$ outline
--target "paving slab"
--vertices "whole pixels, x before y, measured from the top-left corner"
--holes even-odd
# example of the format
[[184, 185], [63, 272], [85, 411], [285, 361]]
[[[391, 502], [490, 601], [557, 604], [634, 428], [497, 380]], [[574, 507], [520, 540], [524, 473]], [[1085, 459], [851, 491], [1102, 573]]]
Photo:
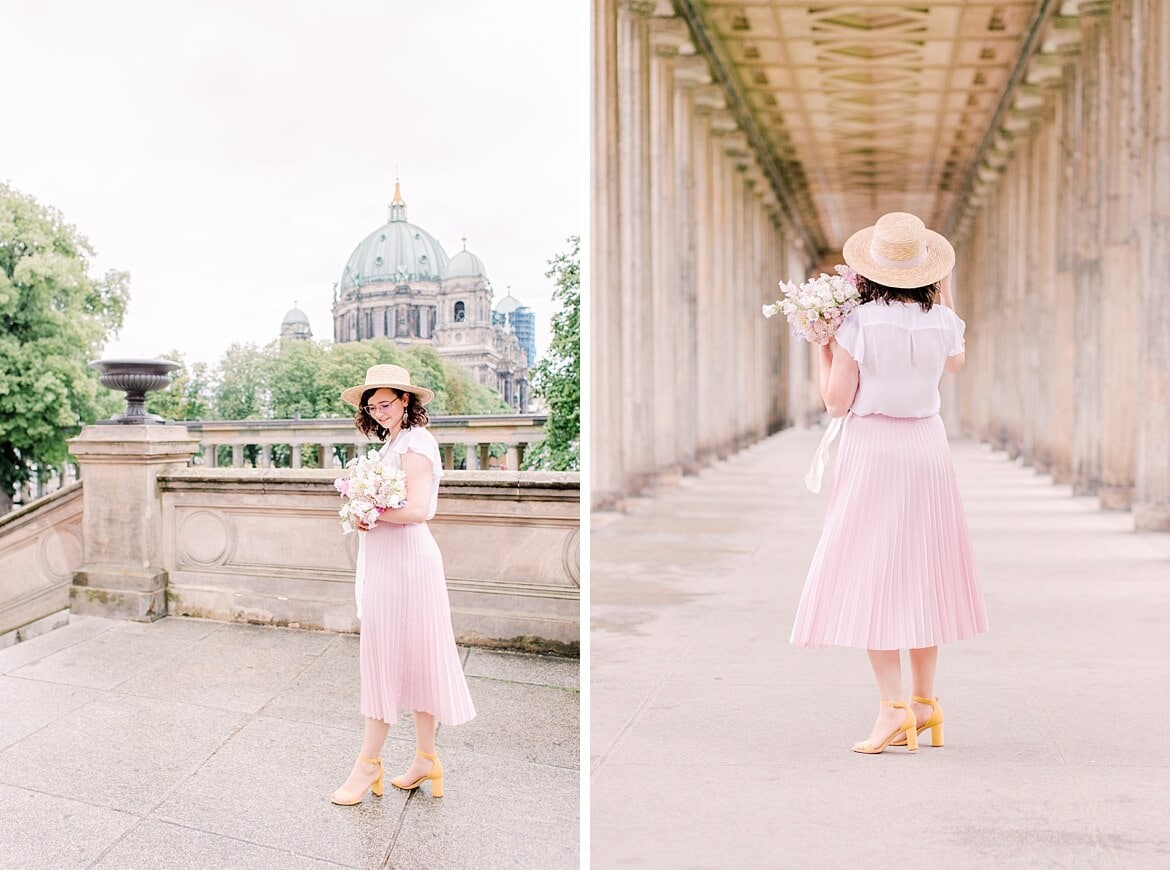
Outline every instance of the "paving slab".
[[[361, 744], [357, 636], [169, 617], [150, 624], [74, 616], [67, 626], [0, 651], [0, 868], [243, 867], [577, 867], [579, 850], [579, 667], [572, 660], [461, 648], [479, 715], [465, 726], [440, 728], [438, 738], [447, 775], [447, 797], [393, 789], [356, 807], [335, 807], [327, 797], [346, 777]], [[383, 750], [388, 776], [406, 770], [414, 754], [411, 714], [400, 715]]]
[[336, 870], [337, 864], [313, 859], [288, 850], [266, 847], [243, 840], [221, 836], [155, 819], [144, 819], [109, 849], [97, 862], [90, 865], [95, 870], [173, 870], [177, 868], [197, 868], [205, 870]]
[[861, 757], [849, 747], [868, 733], [877, 701], [865, 652], [848, 649], [798, 650], [787, 643], [804, 578], [820, 533], [832, 471], [818, 497], [805, 492], [801, 481], [822, 432], [789, 429], [628, 506], [628, 512], [595, 514], [591, 536], [591, 853], [593, 867], [900, 868], [909, 863], [959, 867], [1170, 867], [1170, 745], [1157, 725], [1170, 717], [1170, 535], [1133, 532], [1129, 515], [1107, 511], [981, 444], [958, 440], [952, 446], [989, 614], [990, 633], [941, 649], [936, 689], [945, 709], [947, 746]]
[[[131, 814], [33, 790], [0, 784], [0, 844], [0, 867], [4, 870], [28, 870], [32, 868], [53, 868], [57, 870], [70, 870], [87, 867], [139, 821]], [[63, 828], [67, 828], [68, 835], [62, 836]]]

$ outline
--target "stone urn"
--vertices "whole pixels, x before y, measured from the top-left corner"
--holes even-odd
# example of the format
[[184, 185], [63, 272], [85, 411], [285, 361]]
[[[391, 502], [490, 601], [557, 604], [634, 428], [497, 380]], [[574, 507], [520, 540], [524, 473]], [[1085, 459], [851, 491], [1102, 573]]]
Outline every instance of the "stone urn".
[[158, 425], [166, 423], [163, 418], [146, 412], [145, 403], [147, 393], [165, 388], [171, 383], [171, 373], [179, 369], [180, 365], [173, 361], [158, 359], [113, 359], [90, 362], [89, 366], [101, 372], [99, 380], [105, 386], [113, 390], [126, 392], [127, 405], [126, 412], [101, 423], [142, 424]]

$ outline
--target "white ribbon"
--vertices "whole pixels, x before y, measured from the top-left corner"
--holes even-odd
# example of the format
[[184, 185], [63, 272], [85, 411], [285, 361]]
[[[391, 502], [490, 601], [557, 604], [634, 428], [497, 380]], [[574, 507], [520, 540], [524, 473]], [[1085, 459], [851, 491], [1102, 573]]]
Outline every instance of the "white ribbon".
[[824, 471], [830, 458], [830, 446], [843, 428], [845, 417], [832, 418], [818, 446], [812, 462], [804, 480], [807, 489], [814, 494], [819, 494]]
[[362, 603], [364, 583], [365, 567], [365, 548], [366, 542], [365, 533], [358, 531], [358, 549], [356, 558], [355, 587], [356, 611], [356, 617], [360, 621], [362, 613]]

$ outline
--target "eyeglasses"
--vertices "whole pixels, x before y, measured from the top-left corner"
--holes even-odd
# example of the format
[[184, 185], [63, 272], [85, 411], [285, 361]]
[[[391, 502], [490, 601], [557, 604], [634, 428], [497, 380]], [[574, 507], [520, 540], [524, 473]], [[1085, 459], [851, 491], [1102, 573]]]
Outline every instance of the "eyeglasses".
[[376, 414], [384, 416], [390, 412], [394, 404], [399, 401], [401, 397], [391, 401], [362, 406], [364, 411], [372, 416]]

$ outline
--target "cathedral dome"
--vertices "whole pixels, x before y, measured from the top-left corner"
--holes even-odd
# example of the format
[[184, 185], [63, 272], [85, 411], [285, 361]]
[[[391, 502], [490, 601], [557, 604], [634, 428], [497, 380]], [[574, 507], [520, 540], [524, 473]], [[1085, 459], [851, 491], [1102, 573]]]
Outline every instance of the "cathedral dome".
[[486, 269], [481, 259], [465, 249], [455, 255], [449, 262], [447, 273], [447, 278], [467, 278], [486, 277]]
[[348, 259], [339, 284], [339, 292], [345, 293], [355, 288], [375, 283], [399, 283], [416, 280], [443, 280], [447, 275], [449, 258], [437, 240], [423, 229], [406, 221], [406, 207], [396, 183], [395, 196], [390, 208], [390, 218], [387, 224], [371, 233], [355, 249]]
[[302, 325], [309, 325], [309, 320], [306, 314], [299, 307], [294, 307], [285, 315], [281, 326]]
[[496, 312], [502, 314], [511, 314], [521, 307], [521, 304], [510, 292], [498, 302], [495, 307]]

